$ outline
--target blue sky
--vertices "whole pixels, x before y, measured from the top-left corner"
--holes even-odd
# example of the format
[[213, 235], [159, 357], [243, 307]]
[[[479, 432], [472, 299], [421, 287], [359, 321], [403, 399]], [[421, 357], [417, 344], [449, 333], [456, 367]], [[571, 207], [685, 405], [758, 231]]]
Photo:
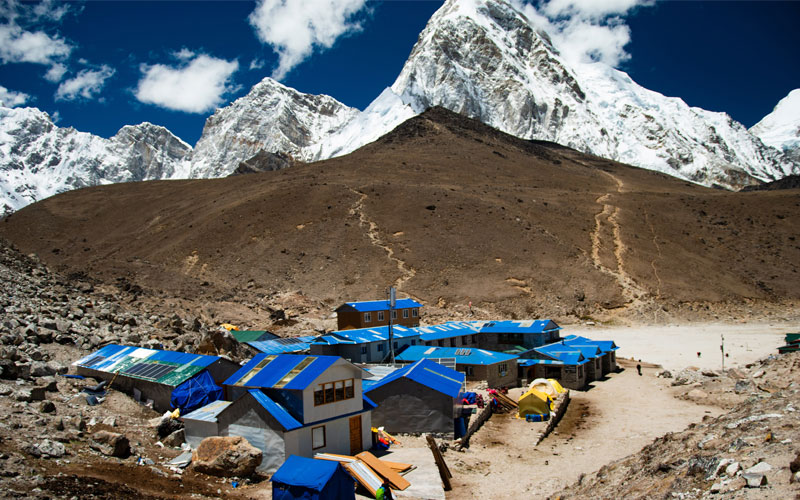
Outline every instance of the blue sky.
[[[421, 30], [442, 2], [345, 0], [165, 1], [20, 2], [0, 0], [0, 98], [7, 105], [35, 106], [53, 115], [58, 124], [109, 137], [124, 125], [147, 121], [162, 125], [193, 145], [200, 136], [205, 119], [218, 107], [246, 94], [250, 87], [266, 76], [276, 76], [285, 84], [303, 92], [328, 94], [361, 110], [397, 77]], [[749, 127], [765, 115], [792, 89], [800, 87], [800, 66], [796, 50], [800, 45], [800, 2], [601, 0], [547, 0], [529, 4], [555, 29], [564, 29], [564, 43], [572, 43], [586, 26], [599, 29], [586, 43], [571, 48], [591, 53], [629, 73], [642, 86], [710, 110], [725, 111]]]

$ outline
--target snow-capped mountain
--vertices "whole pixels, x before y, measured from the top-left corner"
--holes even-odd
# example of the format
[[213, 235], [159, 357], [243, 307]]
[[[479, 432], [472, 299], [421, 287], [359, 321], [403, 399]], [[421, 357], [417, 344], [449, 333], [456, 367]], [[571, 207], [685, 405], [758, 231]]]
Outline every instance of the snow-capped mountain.
[[[54, 193], [93, 184], [163, 178], [206, 178], [230, 175], [244, 160], [273, 153], [287, 154], [294, 160], [311, 161], [347, 154], [385, 134], [409, 118], [436, 104], [474, 118], [521, 138], [549, 140], [601, 156], [701, 183], [732, 188], [800, 173], [800, 159], [784, 153], [791, 130], [782, 128], [797, 105], [780, 107], [752, 130], [760, 139], [726, 114], [690, 107], [679, 98], [666, 97], [637, 85], [628, 75], [601, 63], [567, 64], [547, 34], [539, 30], [519, 10], [504, 0], [448, 0], [430, 19], [396, 81], [361, 112], [328, 96], [304, 94], [266, 77], [241, 98], [210, 116], [194, 149], [163, 128], [148, 123], [124, 128], [110, 140], [55, 126], [46, 114], [34, 109], [0, 109], [0, 206], [10, 211]], [[787, 99], [796, 103], [796, 90]]]
[[47, 113], [34, 108], [0, 108], [0, 214], [18, 209], [32, 202], [66, 190], [101, 184], [166, 178], [173, 176], [176, 168], [188, 158], [192, 148], [163, 127], [147, 123], [124, 127], [112, 138], [106, 139], [70, 128], [58, 128]]
[[777, 104], [773, 111], [751, 128], [750, 132], [761, 139], [763, 143], [783, 151], [788, 156], [793, 158], [795, 162], [800, 163], [800, 89], [794, 89]]

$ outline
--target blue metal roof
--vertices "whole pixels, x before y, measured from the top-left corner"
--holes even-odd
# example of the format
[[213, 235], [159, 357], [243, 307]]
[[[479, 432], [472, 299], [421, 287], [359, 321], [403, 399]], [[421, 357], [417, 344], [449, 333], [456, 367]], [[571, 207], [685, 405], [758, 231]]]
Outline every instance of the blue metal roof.
[[575, 343], [585, 345], [596, 345], [604, 352], [608, 352], [617, 350], [620, 348], [611, 340], [594, 340], [582, 336], [570, 335], [563, 338], [565, 343], [570, 344]]
[[587, 359], [592, 359], [600, 357], [604, 354], [596, 344], [587, 345], [576, 343], [564, 342], [566, 346], [579, 350]]
[[369, 390], [365, 389], [365, 393], [404, 377], [431, 388], [454, 398], [458, 396], [465, 379], [465, 375], [461, 373], [426, 359], [422, 359], [406, 367], [399, 369], [379, 380], [369, 384]]
[[218, 400], [180, 417], [183, 420], [194, 420], [212, 422], [217, 422], [217, 416], [232, 403], [230, 401]]
[[483, 333], [541, 333], [562, 330], [553, 320], [505, 320], [503, 321], [492, 321], [484, 323], [480, 330]]
[[[386, 300], [373, 300], [375, 301], [347, 302], [335, 310], [338, 311], [350, 309], [362, 312], [367, 312], [385, 310], [389, 310], [389, 302]], [[422, 304], [412, 299], [407, 298], [396, 300], [394, 309], [415, 308], [422, 307]]]
[[263, 353], [270, 354], [296, 353], [308, 350], [316, 337], [314, 336], [301, 336], [297, 337], [274, 339], [263, 341], [251, 341], [246, 343]]
[[518, 362], [518, 366], [524, 367], [536, 365], [564, 365], [564, 361], [555, 360], [533, 359], [519, 359]]
[[540, 353], [564, 362], [567, 365], [581, 365], [590, 361], [583, 355], [580, 350], [563, 344], [559, 342], [535, 348], [534, 350]]
[[295, 419], [285, 408], [271, 399], [264, 393], [257, 389], [251, 389], [247, 392], [269, 413], [273, 416], [284, 429], [286, 431], [294, 430], [303, 426], [300, 422]]
[[[341, 358], [337, 356], [315, 356], [284, 354], [273, 355], [263, 354], [258, 354], [224, 382], [223, 385], [238, 385], [243, 387], [260, 388], [304, 389], [316, 379], [323, 372]], [[275, 386], [295, 368], [299, 369], [298, 373], [279, 387]]]
[[470, 348], [437, 347], [425, 346], [408, 346], [403, 352], [396, 356], [397, 361], [410, 362], [417, 361], [421, 359], [455, 358], [457, 364], [488, 365], [519, 358], [516, 356], [482, 349]]
[[[323, 335], [317, 338], [314, 342], [316, 344], [341, 344], [345, 343], [354, 344], [360, 344], [381, 341], [388, 341], [388, 326], [378, 326], [378, 327], [336, 331], [328, 335]], [[418, 334], [415, 329], [410, 328], [399, 325], [393, 325], [393, 337], [396, 339], [416, 337]]]
[[442, 324], [416, 327], [411, 329], [419, 333], [421, 341], [430, 341], [455, 337], [475, 334], [479, 333], [479, 327], [475, 324], [464, 322], [449, 322]]

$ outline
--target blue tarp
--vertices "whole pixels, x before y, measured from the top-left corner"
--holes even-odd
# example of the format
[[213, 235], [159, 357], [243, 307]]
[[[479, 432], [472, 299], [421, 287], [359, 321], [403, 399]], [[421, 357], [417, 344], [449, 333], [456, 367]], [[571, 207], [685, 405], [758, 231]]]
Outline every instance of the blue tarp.
[[195, 376], [184, 382], [174, 389], [171, 395], [171, 404], [172, 408], [179, 408], [182, 415], [186, 414], [213, 402], [224, 398], [222, 388], [216, 385], [211, 375], [207, 370], [203, 370]]
[[312, 459], [290, 455], [284, 463], [273, 475], [271, 479], [273, 484], [272, 495], [273, 500], [294, 500], [298, 499], [309, 500], [336, 500], [340, 499], [349, 500], [355, 500], [355, 481], [338, 462]]

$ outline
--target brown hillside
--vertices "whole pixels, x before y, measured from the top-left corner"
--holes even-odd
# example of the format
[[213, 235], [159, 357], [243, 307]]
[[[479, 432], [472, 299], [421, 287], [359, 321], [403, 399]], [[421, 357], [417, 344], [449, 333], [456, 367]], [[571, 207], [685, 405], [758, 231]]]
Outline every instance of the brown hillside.
[[783, 306], [800, 298], [800, 223], [800, 190], [736, 193], [709, 189], [551, 144], [519, 140], [447, 111], [434, 109], [406, 122], [390, 134], [347, 156], [277, 171], [211, 180], [165, 181], [111, 185], [68, 192], [24, 208], [0, 222], [0, 233], [26, 253], [35, 252], [49, 265], [68, 272], [82, 271], [109, 284], [123, 277], [161, 298], [179, 297], [198, 312], [219, 301], [238, 302], [254, 314], [240, 321], [258, 323], [260, 308], [283, 292], [301, 292], [312, 306], [328, 312], [344, 300], [380, 298], [390, 284], [427, 304], [462, 310], [469, 300], [482, 312], [521, 317], [623, 317], [656, 320], [710, 306], [712, 313], [736, 306]]

